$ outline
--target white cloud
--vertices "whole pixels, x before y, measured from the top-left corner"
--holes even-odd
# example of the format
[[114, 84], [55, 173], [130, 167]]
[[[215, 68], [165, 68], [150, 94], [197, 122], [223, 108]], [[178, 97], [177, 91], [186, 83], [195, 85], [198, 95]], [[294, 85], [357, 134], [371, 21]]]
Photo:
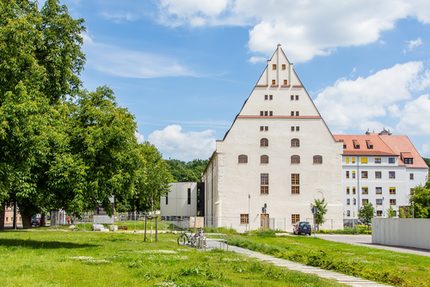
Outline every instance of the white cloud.
[[423, 75], [428, 72], [424, 70], [422, 62], [410, 62], [403, 64], [398, 64], [390, 68], [379, 71], [365, 78], [359, 76], [356, 80], [342, 79], [338, 80], [334, 85], [326, 88], [318, 94], [315, 102], [323, 117], [332, 129], [337, 130], [357, 129], [364, 130], [368, 128], [373, 129], [378, 129], [383, 125], [379, 122], [378, 118], [389, 116], [396, 117], [399, 113], [399, 109], [397, 105], [412, 98], [412, 92], [419, 88], [424, 87], [416, 84]]
[[417, 135], [430, 135], [430, 102], [429, 95], [423, 95], [410, 102], [406, 103], [401, 116], [400, 120], [397, 125], [397, 129], [401, 132], [406, 134]]
[[265, 57], [253, 56], [249, 58], [249, 62], [253, 64], [265, 62], [268, 60]]
[[275, 0], [266, 1], [256, 0], [202, 0], [198, 1], [186, 0], [159, 0], [162, 23], [169, 26], [190, 25], [190, 26], [239, 25], [251, 27], [249, 33], [249, 47], [251, 51], [261, 55], [269, 56], [273, 51], [276, 44], [281, 43], [293, 62], [300, 62], [309, 60], [316, 56], [329, 54], [338, 47], [344, 47], [364, 45], [380, 41], [380, 33], [394, 28], [396, 21], [410, 17], [424, 23], [430, 23], [430, 1], [424, 0], [357, 0], [343, 1], [341, 5], [336, 1], [317, 0], [313, 1]]
[[138, 18], [139, 20], [139, 16], [138, 14], [126, 11], [119, 11], [113, 12], [107, 11], [103, 11], [99, 14], [103, 17], [108, 20], [110, 20], [116, 23], [136, 21]]
[[189, 76], [194, 76], [193, 72], [188, 68], [180, 63], [175, 59], [164, 55], [148, 52], [131, 50], [116, 46], [97, 42], [92, 39], [88, 33], [83, 33], [82, 36], [84, 40], [84, 49], [87, 56], [89, 66], [101, 72], [114, 76], [132, 78], [149, 78], [166, 77]]
[[144, 143], [145, 139], [143, 134], [142, 134], [137, 131], [135, 131], [135, 136], [136, 138], [138, 143]]
[[154, 131], [149, 135], [148, 140], [158, 148], [165, 158], [172, 158], [187, 161], [195, 159], [207, 159], [215, 149], [215, 145], [214, 130], [206, 130], [199, 132], [184, 132], [180, 125], [169, 125], [163, 129]]
[[418, 39], [407, 41], [406, 40], [407, 48], [402, 51], [405, 53], [410, 52], [414, 50], [423, 44], [421, 38], [416, 38]]

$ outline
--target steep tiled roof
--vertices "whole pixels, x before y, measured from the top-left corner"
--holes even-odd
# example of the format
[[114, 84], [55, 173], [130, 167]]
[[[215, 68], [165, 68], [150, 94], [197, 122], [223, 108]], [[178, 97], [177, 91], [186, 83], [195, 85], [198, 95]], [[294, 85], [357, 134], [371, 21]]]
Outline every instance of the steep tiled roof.
[[[401, 135], [389, 135], [368, 134], [364, 135], [334, 135], [336, 140], [344, 143], [343, 155], [362, 155], [375, 156], [379, 155], [384, 156], [399, 156], [399, 165], [405, 165], [411, 168], [428, 168], [425, 162], [419, 154], [412, 143], [407, 136]], [[413, 158], [413, 164], [404, 164], [404, 158]]]

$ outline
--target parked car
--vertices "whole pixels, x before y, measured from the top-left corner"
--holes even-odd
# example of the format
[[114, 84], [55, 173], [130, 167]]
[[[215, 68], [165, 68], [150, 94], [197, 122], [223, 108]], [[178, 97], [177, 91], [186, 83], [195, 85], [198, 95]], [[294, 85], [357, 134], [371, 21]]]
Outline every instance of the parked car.
[[33, 216], [31, 220], [31, 225], [34, 227], [39, 227], [41, 222], [41, 218], [36, 216]]
[[309, 222], [303, 221], [301, 221], [294, 224], [293, 233], [298, 235], [303, 234], [307, 235], [305, 234], [311, 235], [311, 226]]

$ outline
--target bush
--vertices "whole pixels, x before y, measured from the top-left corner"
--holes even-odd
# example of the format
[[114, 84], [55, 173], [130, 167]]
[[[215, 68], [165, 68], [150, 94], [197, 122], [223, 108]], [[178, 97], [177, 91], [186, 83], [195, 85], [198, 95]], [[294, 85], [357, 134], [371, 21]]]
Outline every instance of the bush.
[[342, 230], [343, 229], [335, 230], [320, 230], [316, 233], [325, 234], [370, 234], [372, 233], [370, 229], [366, 228], [368, 227], [364, 225], [358, 225], [353, 228], [351, 227], [346, 227]]
[[274, 237], [276, 236], [276, 232], [275, 230], [267, 229], [256, 229], [258, 230], [253, 230], [246, 233], [248, 235], [254, 235], [262, 237]]

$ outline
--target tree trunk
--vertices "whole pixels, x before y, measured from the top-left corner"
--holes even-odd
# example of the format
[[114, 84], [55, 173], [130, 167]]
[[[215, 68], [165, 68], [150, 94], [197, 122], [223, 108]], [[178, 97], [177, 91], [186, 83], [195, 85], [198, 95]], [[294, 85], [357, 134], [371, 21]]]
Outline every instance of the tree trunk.
[[4, 230], [4, 226], [5, 210], [5, 204], [3, 203], [1, 204], [0, 205], [0, 230]]
[[40, 225], [41, 227], [45, 227], [46, 225], [46, 214], [44, 213], [41, 214]]
[[31, 214], [27, 214], [22, 212], [21, 214], [21, 218], [23, 229], [28, 229], [32, 227], [31, 222]]

